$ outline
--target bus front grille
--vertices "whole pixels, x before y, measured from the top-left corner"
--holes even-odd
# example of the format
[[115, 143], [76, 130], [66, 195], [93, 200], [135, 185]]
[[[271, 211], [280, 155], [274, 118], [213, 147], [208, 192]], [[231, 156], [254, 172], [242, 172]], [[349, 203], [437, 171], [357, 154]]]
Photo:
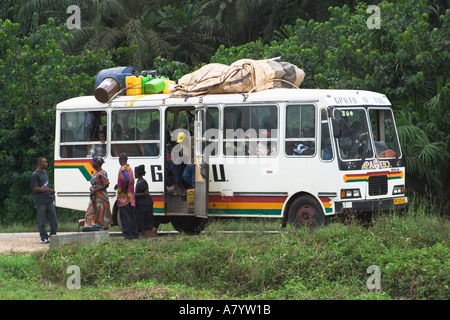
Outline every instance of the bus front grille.
[[388, 185], [387, 181], [388, 181], [386, 174], [381, 176], [375, 176], [369, 177], [369, 195], [372, 196], [382, 195], [386, 195], [388, 191]]

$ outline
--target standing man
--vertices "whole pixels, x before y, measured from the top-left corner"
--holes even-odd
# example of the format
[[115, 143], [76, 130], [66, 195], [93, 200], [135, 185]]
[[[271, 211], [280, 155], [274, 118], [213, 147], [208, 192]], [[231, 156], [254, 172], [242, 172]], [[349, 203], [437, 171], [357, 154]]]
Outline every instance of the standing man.
[[122, 231], [126, 239], [137, 239], [139, 234], [137, 228], [134, 210], [135, 210], [134, 181], [134, 174], [129, 164], [127, 162], [128, 160], [126, 152], [119, 155], [119, 162], [121, 166], [119, 171], [118, 182], [114, 188], [117, 192], [117, 199], [118, 213], [120, 216], [122, 227]]
[[41, 240], [41, 243], [45, 244], [49, 243], [49, 236], [46, 230], [46, 221], [48, 220], [50, 224], [50, 235], [56, 235], [57, 229], [57, 220], [56, 211], [54, 203], [54, 197], [55, 191], [49, 185], [49, 181], [47, 173], [48, 164], [47, 159], [43, 157], [39, 157], [37, 160], [37, 168], [33, 173], [31, 179], [31, 186], [34, 192], [37, 214], [38, 228]]

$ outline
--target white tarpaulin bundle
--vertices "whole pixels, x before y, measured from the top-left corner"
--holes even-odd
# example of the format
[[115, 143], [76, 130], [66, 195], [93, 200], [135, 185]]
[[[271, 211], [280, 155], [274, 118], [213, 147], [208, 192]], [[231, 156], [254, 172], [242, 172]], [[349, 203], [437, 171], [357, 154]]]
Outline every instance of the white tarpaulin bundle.
[[197, 70], [180, 78], [178, 83], [170, 94], [175, 97], [184, 97], [190, 95], [195, 96], [210, 93], [244, 93], [254, 89], [254, 91], [260, 91], [276, 87], [292, 87], [290, 83], [298, 87], [302, 82], [305, 76], [304, 71], [291, 63], [285, 62], [279, 62], [271, 60], [259, 60], [243, 59], [235, 62], [229, 66], [223, 64], [215, 63], [208, 64]]

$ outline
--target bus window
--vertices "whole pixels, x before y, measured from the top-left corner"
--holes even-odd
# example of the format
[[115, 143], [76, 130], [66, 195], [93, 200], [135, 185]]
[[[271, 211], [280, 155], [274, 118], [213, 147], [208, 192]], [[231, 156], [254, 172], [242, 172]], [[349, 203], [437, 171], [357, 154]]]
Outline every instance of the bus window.
[[286, 155], [295, 156], [310, 156], [315, 154], [316, 139], [315, 130], [315, 105], [288, 105], [286, 109], [286, 130], [285, 149]]
[[387, 158], [395, 158], [399, 154], [397, 138], [397, 133], [396, 135], [392, 111], [391, 110], [383, 109], [379, 110], [375, 109], [369, 109], [369, 115], [371, 120], [372, 130], [376, 152], [376, 156], [380, 159]]
[[[167, 131], [166, 136], [168, 140], [165, 142], [170, 144], [172, 142], [172, 133], [176, 130], [180, 129], [187, 130], [192, 136], [194, 132], [194, 126], [195, 116], [194, 107], [190, 106], [186, 106], [182, 107], [170, 108], [166, 109], [166, 129]], [[175, 136], [174, 141], [177, 140]]]
[[160, 153], [160, 113], [158, 109], [149, 109], [147, 110], [120, 110], [112, 112], [112, 129], [111, 152], [114, 157], [118, 157], [121, 153], [125, 152], [130, 156], [148, 156], [157, 157]]
[[194, 123], [195, 119], [194, 112], [191, 110], [180, 110], [178, 113], [178, 124], [176, 129], [183, 129], [188, 130], [193, 136], [194, 128]]
[[327, 113], [325, 109], [321, 109], [321, 150], [320, 155], [322, 160], [331, 160], [333, 157], [332, 145], [329, 128], [328, 122]]
[[277, 153], [278, 131], [278, 108], [274, 105], [245, 105], [241, 106], [226, 106], [224, 109], [224, 153], [228, 156], [238, 155], [243, 156], [275, 156]]
[[106, 133], [107, 115], [105, 111], [80, 111], [76, 112], [64, 112], [61, 114], [60, 137], [60, 158], [90, 158], [94, 156], [106, 157]]
[[337, 138], [339, 154], [342, 160], [355, 160], [371, 158], [373, 157], [372, 145], [370, 141], [366, 111], [363, 109], [335, 109], [335, 116], [342, 117], [342, 132], [341, 137]]

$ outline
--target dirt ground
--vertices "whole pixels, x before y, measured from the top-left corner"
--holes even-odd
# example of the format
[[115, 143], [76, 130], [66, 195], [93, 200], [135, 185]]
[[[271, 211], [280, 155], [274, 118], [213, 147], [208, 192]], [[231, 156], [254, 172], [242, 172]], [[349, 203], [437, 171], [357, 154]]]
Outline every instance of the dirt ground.
[[[50, 244], [40, 244], [40, 237], [38, 232], [23, 232], [21, 233], [0, 233], [0, 254], [10, 253], [31, 252], [44, 251], [49, 249]], [[119, 237], [123, 235], [120, 231], [118, 232], [110, 232], [110, 237]], [[175, 231], [168, 231], [163, 232], [159, 232], [160, 235], [171, 233], [178, 233]], [[58, 232], [59, 235], [67, 233], [74, 233], [72, 232]]]
[[38, 232], [27, 232], [25, 233], [0, 233], [0, 254], [4, 253], [25, 252], [32, 252], [48, 250], [50, 244], [41, 244], [39, 234]]

